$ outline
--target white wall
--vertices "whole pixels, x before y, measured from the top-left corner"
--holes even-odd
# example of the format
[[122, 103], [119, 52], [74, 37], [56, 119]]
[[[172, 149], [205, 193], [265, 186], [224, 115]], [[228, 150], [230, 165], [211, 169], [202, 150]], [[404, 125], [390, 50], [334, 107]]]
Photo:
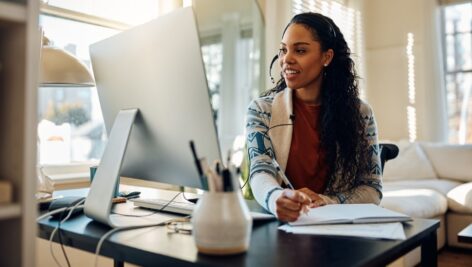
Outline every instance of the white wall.
[[442, 84], [437, 26], [439, 17], [436, 17], [438, 10], [435, 0], [364, 0], [364, 4], [366, 59], [366, 76], [367, 98], [374, 110], [379, 127], [379, 134], [381, 139], [408, 139], [407, 108], [409, 104], [408, 95], [408, 62], [406, 53], [407, 39], [407, 34], [411, 32], [414, 36], [414, 47], [413, 45], [416, 100], [413, 106], [416, 108], [417, 140], [441, 141], [446, 139], [446, 132], [445, 108]]

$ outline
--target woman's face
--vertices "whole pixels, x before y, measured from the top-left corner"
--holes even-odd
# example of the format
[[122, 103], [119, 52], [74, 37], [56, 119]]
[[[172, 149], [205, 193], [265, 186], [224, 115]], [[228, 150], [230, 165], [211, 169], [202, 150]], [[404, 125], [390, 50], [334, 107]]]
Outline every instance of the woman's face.
[[320, 42], [314, 40], [314, 36], [312, 34], [306, 27], [300, 24], [291, 24], [287, 29], [282, 39], [279, 54], [279, 63], [282, 70], [282, 75], [288, 87], [292, 89], [300, 89], [321, 88], [322, 72], [325, 64], [329, 64], [332, 58], [333, 53], [331, 49], [325, 52], [322, 51]]

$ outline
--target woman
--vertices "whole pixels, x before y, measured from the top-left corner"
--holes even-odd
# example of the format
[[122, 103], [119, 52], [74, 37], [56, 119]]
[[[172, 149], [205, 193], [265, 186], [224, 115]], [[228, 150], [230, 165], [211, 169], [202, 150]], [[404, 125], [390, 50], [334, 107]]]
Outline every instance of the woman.
[[[328, 204], [349, 203], [379, 203], [382, 196], [379, 150], [377, 140], [377, 131], [373, 113], [369, 105], [359, 99], [357, 77], [347, 44], [339, 29], [330, 18], [316, 13], [303, 13], [294, 16], [285, 29], [281, 43], [278, 58], [281, 69], [281, 77], [276, 86], [251, 103], [248, 109], [247, 122], [247, 141], [250, 164], [250, 183], [253, 194], [258, 202], [282, 221], [295, 221], [306, 209]], [[282, 182], [282, 177], [276, 168], [276, 161], [295, 189], [283, 189], [288, 186]]]

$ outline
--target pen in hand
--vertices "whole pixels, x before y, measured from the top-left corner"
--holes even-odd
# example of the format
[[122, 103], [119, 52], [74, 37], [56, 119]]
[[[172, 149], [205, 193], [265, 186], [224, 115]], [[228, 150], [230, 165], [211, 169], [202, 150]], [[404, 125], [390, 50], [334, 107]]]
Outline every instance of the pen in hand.
[[291, 189], [294, 190], [294, 188], [290, 181], [289, 182], [288, 178], [282, 170], [280, 166], [277, 161], [276, 161], [273, 157], [272, 162], [276, 169], [279, 175], [282, 179], [285, 184]]
[[[289, 189], [294, 190], [295, 190], [288, 178], [282, 170], [280, 166], [277, 161], [273, 158], [272, 161], [277, 171], [277, 172]], [[310, 203], [301, 207], [300, 213], [308, 214], [306, 213], [308, 213], [310, 209], [309, 207], [311, 203], [311, 199], [306, 195], [302, 192], [299, 192], [305, 195], [303, 196], [306, 197], [307, 197]]]

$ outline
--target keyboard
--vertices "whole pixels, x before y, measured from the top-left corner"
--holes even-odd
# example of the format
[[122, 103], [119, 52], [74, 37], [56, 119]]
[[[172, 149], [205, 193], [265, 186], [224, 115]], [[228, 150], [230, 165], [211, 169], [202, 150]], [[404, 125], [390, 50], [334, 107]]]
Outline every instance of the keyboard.
[[[177, 201], [175, 200], [170, 203], [169, 204], [169, 200], [163, 199], [138, 198], [137, 198], [128, 200], [133, 202], [135, 206], [146, 208], [154, 210], [159, 210], [176, 213], [184, 215], [191, 215], [196, 204], [189, 202], [185, 201]], [[251, 216], [253, 220], [268, 220], [275, 219], [274, 215], [268, 213], [260, 212], [250, 211]], [[162, 209], [167, 203], [168, 205], [163, 209]]]
[[[134, 204], [136, 206], [155, 210], [159, 210], [181, 214], [186, 215], [191, 215], [195, 204], [190, 202], [177, 201], [175, 200], [169, 203], [169, 200], [161, 199], [136, 198], [138, 199], [130, 199]], [[162, 209], [167, 203], [168, 205], [163, 209]]]

